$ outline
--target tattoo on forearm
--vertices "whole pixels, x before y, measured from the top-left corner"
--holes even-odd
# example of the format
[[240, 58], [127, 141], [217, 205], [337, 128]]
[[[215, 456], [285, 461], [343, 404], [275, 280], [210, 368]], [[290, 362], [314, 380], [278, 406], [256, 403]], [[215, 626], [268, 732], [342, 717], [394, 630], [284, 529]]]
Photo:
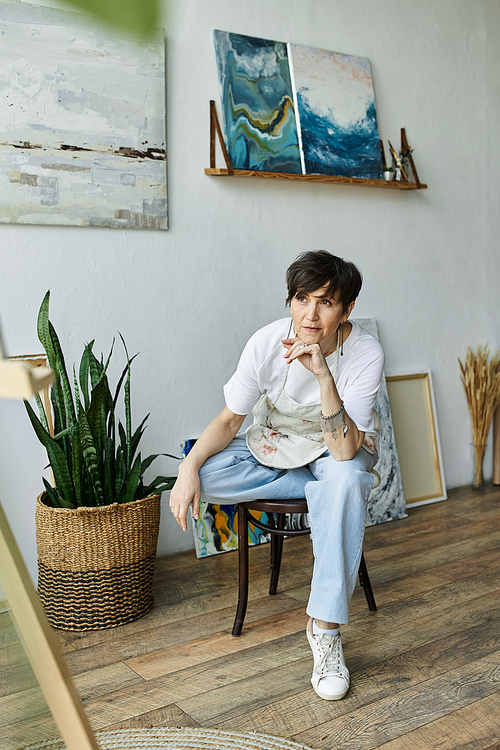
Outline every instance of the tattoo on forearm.
[[[332, 431], [332, 437], [334, 440], [338, 440], [339, 435], [338, 434], [337, 429], [336, 429]], [[345, 438], [346, 432], [347, 434], [348, 429], [347, 425], [342, 425], [342, 433]]]

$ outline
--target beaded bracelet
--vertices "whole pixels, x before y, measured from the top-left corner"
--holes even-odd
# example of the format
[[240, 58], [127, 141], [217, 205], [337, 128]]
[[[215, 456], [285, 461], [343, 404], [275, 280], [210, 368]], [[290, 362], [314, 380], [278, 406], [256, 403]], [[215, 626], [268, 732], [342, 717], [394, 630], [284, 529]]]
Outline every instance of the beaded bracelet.
[[322, 412], [320, 412], [321, 424], [323, 432], [333, 432], [339, 427], [345, 424], [345, 417], [344, 404], [342, 401], [342, 404], [338, 411], [333, 414], [329, 416], [324, 416]]

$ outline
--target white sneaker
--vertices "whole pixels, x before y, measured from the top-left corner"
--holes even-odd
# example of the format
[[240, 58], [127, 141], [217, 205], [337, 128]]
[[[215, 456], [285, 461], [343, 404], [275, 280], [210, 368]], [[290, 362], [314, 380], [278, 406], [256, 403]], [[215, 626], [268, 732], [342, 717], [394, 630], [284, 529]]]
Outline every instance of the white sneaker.
[[310, 619], [306, 629], [307, 636], [314, 658], [314, 666], [311, 681], [313, 688], [318, 696], [325, 700], [340, 700], [345, 696], [349, 688], [349, 672], [345, 664], [340, 635], [336, 636], [325, 634], [312, 635], [312, 619]]

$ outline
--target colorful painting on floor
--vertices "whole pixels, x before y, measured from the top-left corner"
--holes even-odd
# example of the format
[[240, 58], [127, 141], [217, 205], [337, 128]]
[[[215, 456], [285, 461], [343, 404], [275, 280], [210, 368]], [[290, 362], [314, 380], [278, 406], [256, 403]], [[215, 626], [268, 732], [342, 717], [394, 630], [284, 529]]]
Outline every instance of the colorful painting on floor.
[[[196, 554], [198, 558], [238, 549], [238, 539], [237, 530], [238, 524], [237, 505], [224, 505], [214, 504], [202, 501], [200, 509], [200, 521], [192, 520]], [[270, 541], [270, 535], [249, 523], [249, 545], [256, 545]], [[256, 519], [262, 519], [262, 523], [267, 523], [267, 517], [265, 513], [254, 513]]]
[[368, 59], [289, 43], [288, 47], [297, 108], [303, 172], [366, 178], [384, 179], [370, 62]]
[[165, 48], [163, 31], [148, 43], [125, 39], [109, 29], [101, 29], [85, 16], [20, 2], [0, 2], [0, 100], [3, 114], [0, 120], [0, 222], [6, 223], [120, 227], [138, 229], [167, 229], [167, 212], [165, 136]]
[[223, 121], [226, 135], [226, 143], [231, 163], [236, 169], [297, 173], [301, 173], [301, 164], [286, 43], [215, 30], [214, 36], [222, 102]]
[[[216, 504], [207, 502], [202, 499], [200, 506], [200, 520], [195, 520], [191, 515], [196, 555], [200, 558], [232, 550], [238, 549], [238, 527], [237, 504]], [[270, 535], [249, 523], [249, 544], [254, 545], [270, 541]], [[181, 442], [182, 455], [187, 456], [197, 439], [188, 439]], [[256, 519], [262, 519], [262, 523], [267, 523], [267, 513], [255, 513]]]
[[376, 179], [384, 179], [370, 62], [365, 58], [308, 47], [241, 35], [217, 30], [214, 35], [227, 149], [232, 166], [237, 169], [277, 172], [335, 175]]
[[[200, 518], [197, 522], [191, 515], [196, 555], [200, 558], [238, 549], [238, 525], [237, 504], [217, 504], [204, 501], [202, 496], [200, 508]], [[270, 534], [259, 529], [249, 522], [248, 529], [249, 529], [248, 540], [250, 546], [270, 542]], [[307, 516], [287, 515], [285, 519], [285, 528], [305, 528], [307, 524]], [[197, 439], [186, 439], [181, 445], [183, 455], [187, 455]], [[267, 513], [256, 512], [252, 515], [265, 524], [269, 524]]]

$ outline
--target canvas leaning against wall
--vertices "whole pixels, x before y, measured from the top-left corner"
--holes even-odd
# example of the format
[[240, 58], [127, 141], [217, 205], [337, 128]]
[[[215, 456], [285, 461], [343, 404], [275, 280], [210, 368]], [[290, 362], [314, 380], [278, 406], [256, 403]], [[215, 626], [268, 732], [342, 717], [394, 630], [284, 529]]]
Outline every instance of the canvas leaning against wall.
[[167, 229], [165, 131], [165, 52], [163, 31], [151, 43], [128, 40], [108, 29], [101, 29], [85, 16], [24, 3], [0, 2], [0, 198], [0, 222], [7, 223], [121, 227], [143, 229]]
[[235, 168], [294, 173], [301, 173], [300, 153], [287, 48], [285, 43], [215, 30], [214, 37], [220, 84], [227, 149], [231, 163]]
[[383, 179], [383, 170], [370, 61], [365, 58], [293, 44], [258, 38], [216, 30], [214, 36], [227, 148], [232, 166], [236, 169]]

